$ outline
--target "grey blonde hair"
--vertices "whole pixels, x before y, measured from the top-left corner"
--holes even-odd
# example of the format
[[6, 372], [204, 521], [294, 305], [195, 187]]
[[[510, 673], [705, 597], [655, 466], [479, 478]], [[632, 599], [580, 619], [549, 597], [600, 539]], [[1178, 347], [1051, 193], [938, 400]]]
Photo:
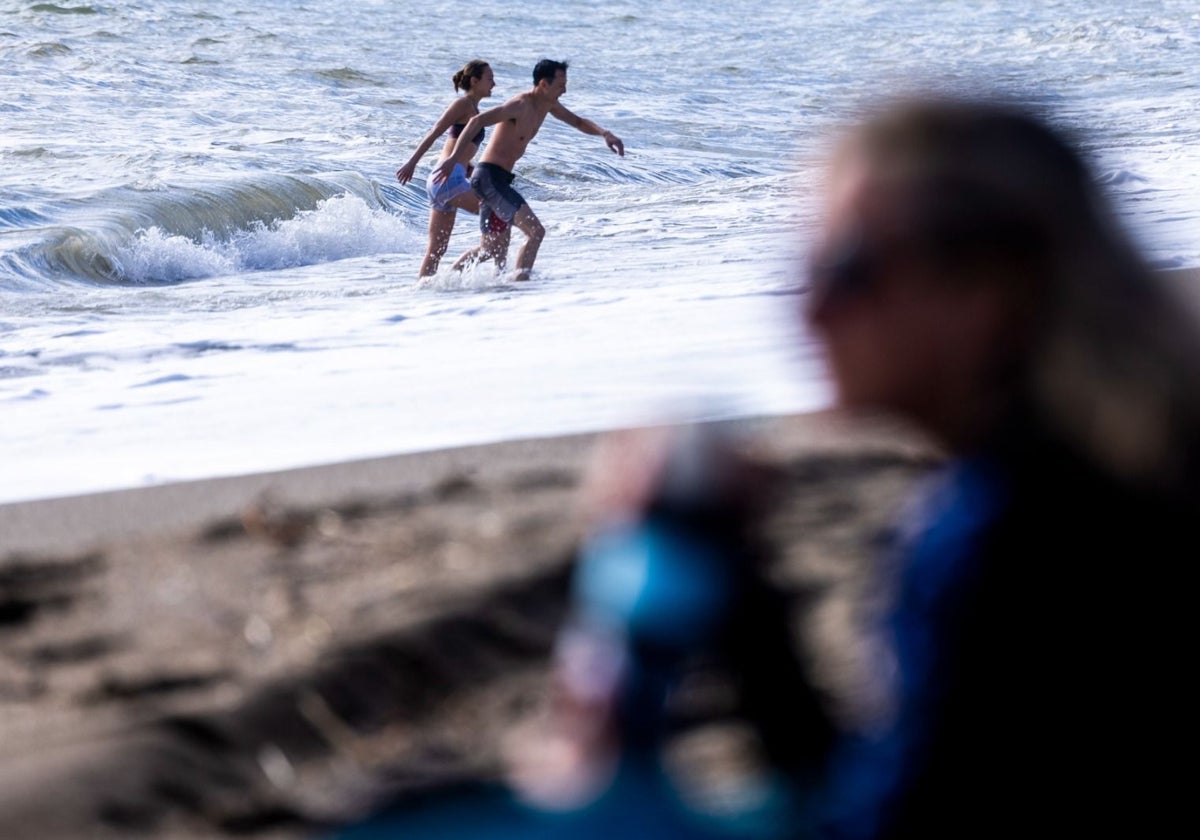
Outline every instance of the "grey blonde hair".
[[1032, 318], [1016, 359], [1008, 359], [1012, 397], [1055, 435], [1109, 473], [1148, 486], [1177, 490], [1185, 485], [1191, 502], [1196, 502], [1200, 424], [1200, 331], [1177, 295], [1150, 267], [1116, 219], [1111, 204], [1073, 142], [1032, 111], [1008, 102], [928, 96], [894, 102], [865, 121], [851, 137], [849, 147], [903, 199], [931, 256], [970, 268], [947, 276], [982, 277], [984, 282], [1005, 282], [1034, 301]]

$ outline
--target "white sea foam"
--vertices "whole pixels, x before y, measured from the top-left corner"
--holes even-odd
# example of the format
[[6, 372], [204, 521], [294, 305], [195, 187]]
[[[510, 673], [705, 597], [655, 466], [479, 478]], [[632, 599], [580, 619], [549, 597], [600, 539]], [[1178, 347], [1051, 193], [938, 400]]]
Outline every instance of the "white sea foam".
[[389, 212], [369, 207], [360, 197], [343, 195], [321, 202], [316, 209], [300, 213], [294, 218], [266, 224], [259, 222], [226, 238], [220, 238], [211, 232], [203, 231], [198, 239], [166, 234], [156, 227], [138, 231], [133, 241], [119, 249], [113, 260], [116, 271], [122, 279], [133, 282], [174, 282], [244, 272], [264, 271], [313, 265], [384, 253], [410, 251], [421, 242], [403, 220]]
[[225, 253], [228, 249], [213, 242], [211, 236], [205, 237], [208, 241], [197, 242], [185, 236], [164, 234], [159, 228], [153, 227], [140, 232], [131, 244], [120, 249], [114, 259], [114, 268], [121, 277], [132, 282], [173, 282], [233, 273], [238, 267], [238, 260]]

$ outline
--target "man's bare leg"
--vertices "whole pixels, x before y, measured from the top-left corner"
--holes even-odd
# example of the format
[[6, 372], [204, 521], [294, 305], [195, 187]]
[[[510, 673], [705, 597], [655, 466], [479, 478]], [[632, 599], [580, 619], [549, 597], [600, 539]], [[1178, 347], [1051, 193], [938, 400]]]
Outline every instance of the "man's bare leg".
[[518, 255], [515, 280], [528, 280], [541, 243], [545, 234], [545, 229], [527, 204], [523, 204], [518, 210], [513, 219], [512, 225], [517, 227], [527, 238]]
[[494, 241], [490, 246], [485, 243], [485, 248], [490, 248], [490, 255], [495, 259], [497, 270], [503, 270], [507, 263], [507, 256], [510, 244], [512, 227], [511, 225], [506, 225], [503, 231], [494, 235]]

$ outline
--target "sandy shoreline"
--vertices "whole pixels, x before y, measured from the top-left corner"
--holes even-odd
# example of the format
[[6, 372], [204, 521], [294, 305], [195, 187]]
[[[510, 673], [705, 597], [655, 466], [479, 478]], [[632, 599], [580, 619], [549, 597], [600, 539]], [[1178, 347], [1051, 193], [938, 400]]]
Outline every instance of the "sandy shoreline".
[[[0, 836], [120, 836], [136, 830], [159, 836], [303, 837], [366, 808], [381, 793], [491, 772], [503, 734], [537, 704], [546, 657], [564, 607], [577, 530], [574, 514], [578, 483], [596, 436], [576, 435], [3, 506], [0, 518]], [[891, 425], [847, 427], [829, 413], [739, 423], [785, 473], [787, 489], [772, 527], [782, 575], [799, 589], [816, 586], [842, 594], [809, 616], [814, 638], [844, 631], [866, 550], [912, 482], [937, 460], [926, 445]], [[835, 691], [849, 679], [832, 656], [825, 676]]]
[[544, 463], [547, 467], [573, 463], [594, 435], [524, 440], [382, 457], [277, 471], [197, 480], [0, 505], [0, 551], [41, 553], [80, 550], [99, 541], [179, 531], [236, 515], [265, 494], [285, 505], [309, 508], [335, 505], [354, 498], [399, 495], [466, 472], [505, 472], [526, 463]]
[[[548, 468], [576, 467], [595, 434], [579, 434], [500, 442], [229, 477], [222, 477], [63, 497], [0, 504], [0, 554], [77, 551], [107, 539], [176, 531], [236, 514], [266, 493], [283, 504], [309, 508], [340, 503], [346, 499], [404, 493], [452, 476], [481, 470], [486, 473], [511, 471], [524, 464], [539, 463]], [[1200, 267], [1162, 271], [1163, 278], [1176, 289], [1185, 304], [1200, 309]], [[799, 423], [817, 446], [837, 441], [838, 435], [820, 431], [827, 425], [819, 411]], [[744, 422], [750, 427], [771, 426], [767, 438], [796, 424], [751, 419]]]
[[[64, 497], [0, 504], [0, 554], [39, 554], [83, 551], [102, 542], [178, 532], [239, 515], [250, 505], [265, 499], [281, 507], [309, 509], [340, 506], [350, 501], [398, 496], [468, 476], [487, 482], [530, 469], [577, 471], [581, 468], [599, 432], [482, 444], [237, 476], [211, 478]], [[804, 415], [779, 418], [748, 418], [735, 424], [768, 445], [786, 448], [802, 445], [816, 449], [841, 448], [860, 444], [856, 436], [853, 445], [832, 413], [816, 412]]]

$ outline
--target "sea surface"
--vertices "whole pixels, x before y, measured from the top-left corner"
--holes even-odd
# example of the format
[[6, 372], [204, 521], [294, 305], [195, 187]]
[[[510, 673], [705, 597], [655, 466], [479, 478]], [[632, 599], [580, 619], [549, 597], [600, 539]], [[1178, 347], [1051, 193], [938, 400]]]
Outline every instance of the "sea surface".
[[[145, 0], [0, 2], [0, 503], [464, 444], [596, 429], [645, 420], [750, 416], [820, 408], [831, 396], [812, 343], [797, 326], [799, 263], [815, 225], [821, 164], [832, 134], [877, 95], [912, 85], [985, 85], [1033, 100], [1078, 133], [1147, 252], [1163, 267], [1200, 267], [1200, 8], [1191, 0], [992, 2], [768, 2], [764, 0], [430, 3], [402, 0]], [[491, 105], [529, 87], [531, 66], [543, 56], [571, 60], [566, 106], [622, 136], [629, 153], [618, 159], [596, 139], [550, 119], [518, 166], [518, 185], [548, 229], [531, 283], [514, 284], [486, 269], [416, 283], [429, 213], [422, 183], [400, 187], [393, 175], [453, 98], [452, 73], [475, 56], [491, 61], [497, 82]], [[475, 217], [463, 214], [451, 244], [452, 255], [478, 242]], [[437, 147], [417, 171], [422, 182]]]

